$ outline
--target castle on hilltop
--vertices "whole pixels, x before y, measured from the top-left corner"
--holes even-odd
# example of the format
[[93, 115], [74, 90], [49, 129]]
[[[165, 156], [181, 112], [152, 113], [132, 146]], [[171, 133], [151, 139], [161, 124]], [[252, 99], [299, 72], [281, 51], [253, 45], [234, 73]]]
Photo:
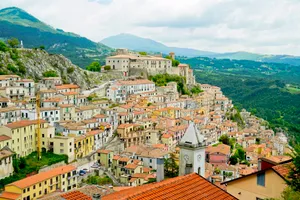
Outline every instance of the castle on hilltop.
[[[106, 65], [111, 66], [111, 69], [114, 70], [122, 71], [125, 77], [132, 75], [137, 75], [140, 71], [140, 74], [144, 72], [148, 74], [148, 75], [165, 74], [165, 73], [178, 75], [186, 77], [186, 83], [189, 85], [195, 85], [195, 77], [193, 74], [193, 70], [186, 64], [180, 64], [176, 67], [172, 67], [172, 60], [162, 57], [162, 54], [154, 55], [141, 55], [138, 53], [131, 52], [126, 49], [117, 49], [114, 55], [110, 56], [106, 58]], [[175, 53], [171, 52], [169, 57], [175, 60]]]

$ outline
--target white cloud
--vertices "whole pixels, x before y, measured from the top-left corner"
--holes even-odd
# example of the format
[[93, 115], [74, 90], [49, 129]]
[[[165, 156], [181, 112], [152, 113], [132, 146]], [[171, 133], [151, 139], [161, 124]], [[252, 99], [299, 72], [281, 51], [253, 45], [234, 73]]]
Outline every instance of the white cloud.
[[220, 52], [233, 51], [249, 51], [261, 53], [286, 54], [300, 55], [300, 12], [300, 1], [294, 0], [184, 0], [73, 0], [0, 0], [0, 8], [11, 6], [17, 6], [27, 11], [41, 20], [56, 28], [59, 28], [85, 36], [95, 41], [99, 41], [103, 38], [121, 33], [129, 33], [153, 39], [164, 43], [171, 46], [187, 47]]

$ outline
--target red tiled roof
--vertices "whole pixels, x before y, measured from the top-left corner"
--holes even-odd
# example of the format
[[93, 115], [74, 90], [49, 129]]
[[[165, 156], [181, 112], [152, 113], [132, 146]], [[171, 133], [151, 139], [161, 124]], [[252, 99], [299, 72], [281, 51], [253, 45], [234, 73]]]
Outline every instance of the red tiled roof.
[[272, 167], [275, 172], [276, 172], [284, 178], [288, 178], [287, 177], [290, 171], [291, 162], [289, 163], [283, 164], [275, 166]]
[[97, 150], [97, 153], [107, 154], [113, 151], [109, 150], [103, 149], [98, 149], [100, 150]]
[[13, 193], [9, 192], [5, 192], [5, 190], [0, 196], [1, 200], [3, 197], [3, 199], [14, 200], [18, 199], [21, 195], [22, 194]]
[[62, 84], [64, 85], [55, 86], [57, 90], [58, 89], [74, 89], [81, 88], [77, 85], [73, 84]]
[[130, 169], [135, 169], [139, 166], [135, 164], [133, 164], [132, 163], [127, 165], [123, 168]]
[[62, 197], [66, 200], [92, 200], [92, 198], [83, 193], [79, 191], [72, 191], [61, 195], [61, 197]]
[[[6, 125], [5, 126], [12, 129], [24, 127], [32, 125], [37, 124], [37, 120], [20, 120], [22, 121], [18, 121], [16, 122], [10, 123]], [[44, 120], [40, 120], [41, 125], [42, 123], [46, 123], [48, 121]]]
[[56, 176], [70, 172], [77, 169], [73, 166], [71, 165], [67, 165], [65, 166], [59, 167], [52, 169], [48, 171], [42, 172], [38, 174], [28, 177], [12, 183], [8, 185], [13, 185], [22, 189], [26, 188], [30, 186], [46, 180]]
[[10, 140], [12, 138], [6, 135], [1, 135], [0, 137], [0, 141]]
[[120, 191], [103, 197], [102, 200], [122, 200], [129, 199], [133, 200], [137, 199], [150, 200], [158, 200], [162, 199], [177, 200], [191, 200], [189, 199], [198, 200], [202, 199], [209, 200], [235, 200], [236, 198], [211, 183], [204, 178], [195, 173], [187, 175], [169, 179], [161, 182], [149, 184], [144, 185]]

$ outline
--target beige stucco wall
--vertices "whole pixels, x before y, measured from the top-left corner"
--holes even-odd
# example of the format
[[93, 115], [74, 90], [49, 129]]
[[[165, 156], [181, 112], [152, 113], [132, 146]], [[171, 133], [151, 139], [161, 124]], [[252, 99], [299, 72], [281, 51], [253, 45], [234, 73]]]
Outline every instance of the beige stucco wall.
[[269, 198], [277, 198], [281, 197], [281, 192], [285, 189], [286, 185], [283, 179], [272, 170], [267, 170], [265, 176], [265, 187], [258, 185], [257, 184], [257, 175], [255, 174], [246, 178], [244, 178], [228, 183], [227, 188], [227, 192], [241, 200], [256, 200], [257, 197], [262, 199]]

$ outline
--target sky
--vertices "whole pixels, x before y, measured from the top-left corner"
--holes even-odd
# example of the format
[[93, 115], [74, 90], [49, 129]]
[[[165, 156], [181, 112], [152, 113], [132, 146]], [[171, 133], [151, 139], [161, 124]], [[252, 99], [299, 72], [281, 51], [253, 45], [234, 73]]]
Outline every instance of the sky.
[[220, 52], [247, 51], [256, 53], [271, 54], [283, 54], [300, 55], [300, 0], [0, 0], [0, 8], [15, 6], [23, 9], [44, 22], [56, 28], [59, 28], [69, 32], [73, 32], [97, 42], [107, 37], [123, 33], [128, 33], [143, 37], [152, 39], [170, 46], [192, 48], [209, 51]]

